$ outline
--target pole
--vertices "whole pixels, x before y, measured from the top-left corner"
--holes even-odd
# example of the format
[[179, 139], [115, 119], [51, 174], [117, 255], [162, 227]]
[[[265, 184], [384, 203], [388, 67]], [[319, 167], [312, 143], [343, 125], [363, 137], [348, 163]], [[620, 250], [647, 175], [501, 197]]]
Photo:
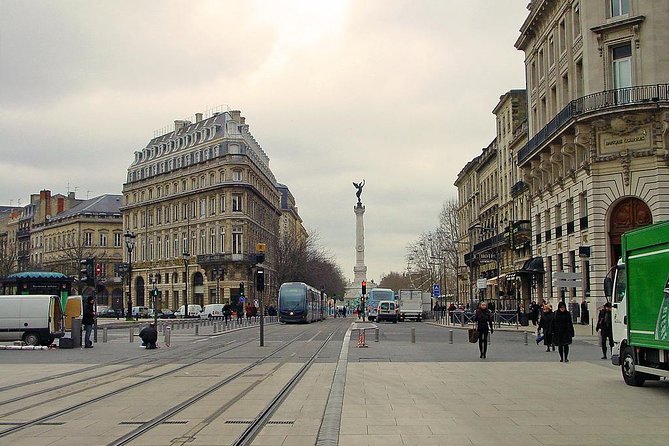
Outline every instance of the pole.
[[127, 304], [128, 306], [126, 317], [126, 320], [132, 320], [132, 255], [133, 247], [131, 246], [131, 242], [127, 242], [126, 244], [128, 252], [128, 289], [129, 291]]
[[184, 251], [183, 255], [184, 259], [185, 271], [185, 280], [184, 303], [184, 314], [183, 316], [185, 320], [189, 314], [188, 307], [188, 298], [189, 276], [189, 253]]
[[259, 310], [260, 314], [259, 327], [260, 343], [260, 347], [264, 347], [264, 310], [263, 297], [263, 293], [261, 290], [259, 293]]

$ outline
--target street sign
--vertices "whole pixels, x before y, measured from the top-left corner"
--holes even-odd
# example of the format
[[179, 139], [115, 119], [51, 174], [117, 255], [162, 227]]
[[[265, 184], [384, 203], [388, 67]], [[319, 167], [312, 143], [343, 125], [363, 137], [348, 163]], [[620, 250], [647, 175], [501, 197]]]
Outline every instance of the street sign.
[[477, 288], [480, 290], [486, 289], [487, 285], [487, 279], [483, 278], [479, 278], [478, 280], [477, 278]]
[[441, 293], [440, 292], [440, 285], [438, 284], [433, 284], [433, 297], [439, 297]]
[[244, 301], [244, 297], [240, 297], [239, 300], [240, 303], [243, 303]]
[[558, 287], [572, 288], [575, 287], [581, 287], [582, 283], [582, 274], [578, 272], [565, 272], [559, 271], [553, 273], [552, 282], [553, 286]]

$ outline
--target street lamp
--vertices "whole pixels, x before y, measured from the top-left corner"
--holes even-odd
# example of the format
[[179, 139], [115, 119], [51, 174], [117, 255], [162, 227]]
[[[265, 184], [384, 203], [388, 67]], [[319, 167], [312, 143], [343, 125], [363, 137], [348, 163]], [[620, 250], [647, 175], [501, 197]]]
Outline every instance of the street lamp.
[[126, 316], [126, 320], [132, 320], [132, 252], [134, 248], [135, 244], [136, 235], [132, 232], [129, 231], [124, 234], [125, 243], [128, 254], [128, 299], [127, 303], [128, 307]]
[[188, 297], [189, 275], [189, 265], [190, 255], [188, 251], [184, 251], [183, 254], [183, 258], [185, 269], [185, 280], [184, 303], [184, 318], [187, 318], [189, 314], [188, 307]]

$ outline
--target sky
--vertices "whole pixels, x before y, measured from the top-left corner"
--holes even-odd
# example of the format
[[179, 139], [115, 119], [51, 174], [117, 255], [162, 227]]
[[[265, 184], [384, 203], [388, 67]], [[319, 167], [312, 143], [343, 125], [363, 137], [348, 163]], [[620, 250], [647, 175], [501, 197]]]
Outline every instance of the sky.
[[352, 280], [355, 260], [355, 182], [366, 181], [361, 198], [365, 207], [365, 258], [369, 280], [379, 280], [385, 273], [406, 271], [407, 245], [437, 226], [442, 203], [458, 198], [453, 184], [459, 171], [496, 137], [493, 110], [502, 93], [525, 86], [523, 53], [513, 47], [527, 13], [527, 0], [395, 0], [157, 1], [116, 0], [110, 1], [0, 0], [0, 172], [0, 205], [28, 204], [30, 195], [46, 188], [57, 194], [75, 190], [78, 198], [90, 198], [107, 193], [120, 194], [135, 151], [143, 149], [157, 130], [175, 121], [218, 106], [241, 110], [252, 133], [269, 157], [276, 180], [287, 185], [294, 195], [305, 226]]

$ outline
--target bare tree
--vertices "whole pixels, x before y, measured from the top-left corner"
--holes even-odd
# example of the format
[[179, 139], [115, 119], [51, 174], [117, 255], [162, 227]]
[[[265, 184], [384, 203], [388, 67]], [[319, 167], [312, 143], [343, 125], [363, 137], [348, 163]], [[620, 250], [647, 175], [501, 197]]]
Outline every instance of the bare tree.
[[8, 241], [4, 240], [0, 243], [0, 277], [6, 277], [16, 271], [17, 253], [16, 249], [14, 244]]
[[379, 284], [379, 288], [386, 288], [391, 289], [395, 291], [402, 289], [408, 289], [412, 288], [410, 277], [406, 274], [404, 274], [397, 272], [391, 272], [387, 274], [382, 274], [382, 278]]

